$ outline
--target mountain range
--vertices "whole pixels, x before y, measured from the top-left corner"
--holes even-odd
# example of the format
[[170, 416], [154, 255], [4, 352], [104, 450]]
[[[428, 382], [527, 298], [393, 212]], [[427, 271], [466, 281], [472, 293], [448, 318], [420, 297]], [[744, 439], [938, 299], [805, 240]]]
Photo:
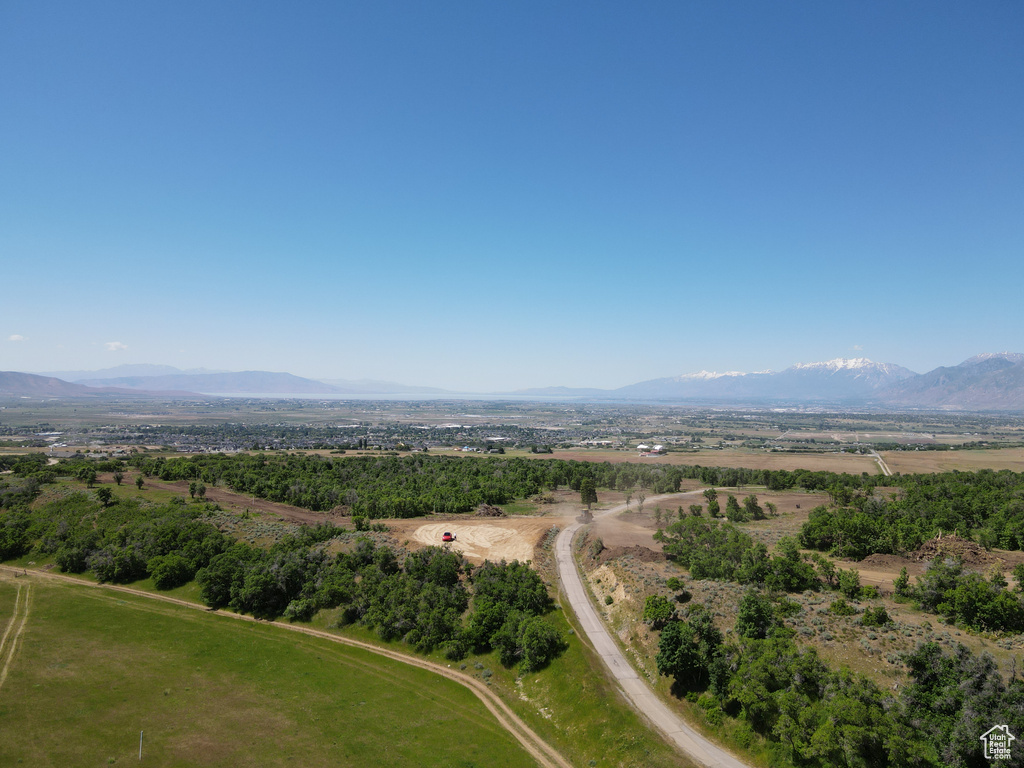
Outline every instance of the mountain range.
[[860, 358], [798, 364], [779, 372], [700, 372], [644, 381], [612, 390], [553, 388], [518, 391], [523, 396], [561, 396], [624, 400], [713, 402], [721, 404], [752, 404], [769, 402], [791, 404], [837, 404], [900, 408], [976, 410], [1024, 411], [1024, 355], [1013, 353], [988, 353], [973, 357], [956, 366], [939, 368], [924, 374], [918, 374], [902, 366]]
[[[871, 406], [885, 408], [1024, 411], [1024, 353], [989, 353], [978, 355], [957, 365], [919, 374], [901, 366], [858, 358], [799, 364], [778, 372], [700, 372], [639, 382], [616, 389], [550, 387], [491, 394], [543, 399], [549, 397], [620, 401], [712, 402], [723, 405], [767, 403]], [[135, 365], [95, 371], [70, 371], [39, 375], [0, 371], [0, 395], [55, 397], [73, 397], [108, 394], [207, 395], [230, 394], [273, 395], [433, 395], [458, 397], [458, 393], [441, 389], [365, 379], [333, 379], [320, 381], [278, 372], [255, 371], [231, 372], [196, 369], [185, 371], [167, 366]]]

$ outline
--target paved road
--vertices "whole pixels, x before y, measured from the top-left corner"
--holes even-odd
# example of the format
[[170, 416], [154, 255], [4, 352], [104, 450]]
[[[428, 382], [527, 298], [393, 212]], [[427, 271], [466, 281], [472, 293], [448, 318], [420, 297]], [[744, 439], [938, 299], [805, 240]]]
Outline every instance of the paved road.
[[[598, 615], [583, 584], [572, 555], [572, 538], [583, 524], [576, 522], [564, 529], [556, 539], [556, 557], [559, 579], [568, 601], [597, 652], [611, 672], [628, 700], [667, 738], [697, 763], [710, 768], [750, 768], [746, 764], [710, 741], [689, 726], [661, 701], [625, 658]], [[598, 513], [595, 517], [602, 517], [619, 513], [626, 509], [625, 504]], [[660, 496], [647, 499], [647, 503], [701, 493], [697, 491], [686, 494]]]
[[870, 453], [878, 464], [884, 476], [890, 476], [893, 474], [892, 472], [882, 457], [876, 451], [872, 450]]

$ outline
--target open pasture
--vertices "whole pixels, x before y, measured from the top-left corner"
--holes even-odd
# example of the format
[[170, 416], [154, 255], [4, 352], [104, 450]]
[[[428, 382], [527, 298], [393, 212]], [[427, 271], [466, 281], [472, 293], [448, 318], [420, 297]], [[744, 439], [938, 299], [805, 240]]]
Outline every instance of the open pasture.
[[891, 451], [880, 453], [892, 471], [904, 474], [946, 472], [956, 470], [973, 472], [983, 469], [1000, 470], [1004, 469], [1019, 472], [1024, 471], [1024, 448], [1005, 448], [997, 449], [934, 451]]
[[814, 471], [846, 472], [852, 474], [877, 473], [879, 468], [870, 456], [851, 453], [792, 453], [777, 451], [751, 450], [714, 450], [694, 452], [671, 452], [661, 456], [643, 457], [633, 451], [595, 450], [581, 449], [577, 450], [557, 450], [552, 454], [526, 455], [540, 459], [555, 459], [600, 462], [627, 462], [654, 465], [675, 465], [783, 470], [804, 469]]
[[[244, 622], [125, 594], [31, 578], [32, 596], [23, 638], [0, 693], [0, 732], [20, 736], [0, 739], [0, 765], [75, 766], [138, 762], [139, 732], [144, 731], [143, 764], [159, 766], [396, 765], [423, 766], [531, 766], [535, 763], [469, 690], [440, 676], [356, 649], [258, 623]], [[8, 625], [17, 581], [6, 574], [0, 581], [0, 625]]]

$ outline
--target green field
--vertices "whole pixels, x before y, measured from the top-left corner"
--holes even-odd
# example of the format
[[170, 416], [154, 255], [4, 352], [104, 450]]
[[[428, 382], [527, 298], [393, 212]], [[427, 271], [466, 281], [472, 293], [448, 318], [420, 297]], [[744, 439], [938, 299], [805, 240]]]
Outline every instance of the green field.
[[[29, 620], [0, 695], [0, 765], [72, 767], [131, 762], [138, 765], [139, 731], [145, 731], [142, 766], [371, 766], [532, 766], [536, 764], [468, 689], [437, 675], [359, 650], [262, 624], [245, 622], [133, 596], [88, 587], [32, 580]], [[16, 582], [0, 580], [0, 634], [11, 616]]]

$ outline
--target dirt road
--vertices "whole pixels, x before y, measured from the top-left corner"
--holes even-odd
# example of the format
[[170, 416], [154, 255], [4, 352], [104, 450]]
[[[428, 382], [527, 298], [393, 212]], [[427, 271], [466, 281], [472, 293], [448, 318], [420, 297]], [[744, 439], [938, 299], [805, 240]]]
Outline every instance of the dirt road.
[[[675, 745], [696, 762], [709, 768], [750, 768], [746, 764], [708, 740], [689, 726], [663, 703], [627, 661], [598, 615], [580, 578], [572, 552], [572, 538], [583, 524], [576, 522], [563, 529], [557, 538], [555, 549], [559, 579], [568, 602], [598, 654], [611, 672], [624, 694], [637, 710], [642, 714]], [[661, 496], [648, 499], [650, 503], [671, 499], [700, 496], [701, 490], [687, 493]], [[595, 514], [597, 518], [619, 514], [627, 508], [625, 504]]]
[[[250, 616], [223, 611], [212, 611], [201, 605], [170, 597], [121, 586], [106, 584], [96, 584], [64, 575], [30, 569], [27, 577], [23, 576], [26, 586], [26, 601], [19, 634], [27, 616], [27, 593], [30, 578], [39, 577], [64, 581], [88, 587], [127, 593], [149, 599], [161, 601], [238, 620], [270, 624], [285, 630], [303, 633], [330, 641], [359, 648], [396, 661], [414, 666], [439, 674], [464, 686], [474, 693], [497, 720], [543, 768], [572, 768], [570, 763], [542, 739], [524, 722], [495, 694], [483, 683], [471, 676], [442, 665], [382, 648], [363, 642], [302, 626], [277, 621], [269, 622], [256, 619]], [[20, 575], [24, 570], [0, 565], [0, 574], [8, 576]]]

